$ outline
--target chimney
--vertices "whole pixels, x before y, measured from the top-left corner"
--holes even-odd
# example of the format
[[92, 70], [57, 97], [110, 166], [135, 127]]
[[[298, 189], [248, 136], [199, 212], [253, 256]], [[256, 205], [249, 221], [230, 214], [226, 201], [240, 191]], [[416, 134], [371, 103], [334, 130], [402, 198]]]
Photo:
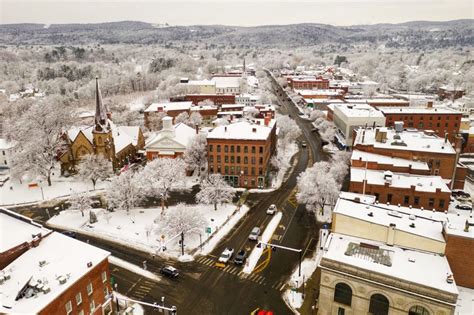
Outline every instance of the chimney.
[[365, 128], [362, 133], [362, 143], [364, 143], [365, 139], [365, 131], [366, 133]]
[[256, 128], [252, 128], [252, 132], [255, 133], [256, 133], [257, 129]]
[[428, 101], [427, 104], [427, 108], [433, 108], [433, 101]]
[[395, 232], [396, 224], [392, 223], [390, 223], [388, 228], [387, 235], [387, 242], [386, 240], [387, 245], [392, 246], [394, 245]]
[[224, 131], [227, 132], [227, 126], [224, 126]]
[[444, 142], [447, 143], [448, 139], [448, 133], [445, 133], [445, 137]]
[[269, 125], [271, 118], [268, 114], [267, 114], [264, 119], [264, 124], [265, 126], [269, 126]]

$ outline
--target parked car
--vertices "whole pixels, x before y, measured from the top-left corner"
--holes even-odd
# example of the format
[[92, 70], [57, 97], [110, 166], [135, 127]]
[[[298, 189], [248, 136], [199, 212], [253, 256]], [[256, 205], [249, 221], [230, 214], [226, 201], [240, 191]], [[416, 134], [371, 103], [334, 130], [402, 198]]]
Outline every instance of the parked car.
[[267, 210], [266, 209], [266, 213], [271, 215], [276, 214], [274, 213], [278, 210], [277, 209], [275, 204], [271, 204]]
[[76, 232], [72, 231], [64, 231], [61, 233], [72, 238], [77, 238], [77, 236]]
[[456, 200], [460, 202], [470, 202], [471, 200], [471, 198], [469, 197], [463, 196], [459, 196], [455, 198], [457, 199]]
[[452, 196], [457, 197], [464, 197], [469, 198], [471, 197], [470, 194], [462, 190], [453, 190], [452, 192]]
[[306, 141], [301, 141], [301, 144], [302, 148], [306, 148], [307, 146], [307, 145]]
[[459, 204], [455, 206], [456, 209], [467, 210], [472, 210], [472, 205], [468, 204]]
[[227, 263], [231, 258], [233, 254], [234, 250], [233, 248], [225, 248], [224, 250], [218, 259], [218, 262], [223, 263]]
[[251, 232], [249, 236], [249, 240], [256, 241], [258, 240], [258, 236], [260, 235], [261, 231], [259, 227], [254, 227]]
[[175, 278], [179, 276], [179, 271], [175, 268], [171, 266], [167, 265], [165, 266], [164, 266], [160, 269], [160, 273], [164, 275], [165, 276], [172, 278]]
[[247, 254], [245, 250], [240, 250], [237, 254], [235, 258], [234, 259], [234, 263], [237, 265], [241, 265], [245, 263], [247, 256]]

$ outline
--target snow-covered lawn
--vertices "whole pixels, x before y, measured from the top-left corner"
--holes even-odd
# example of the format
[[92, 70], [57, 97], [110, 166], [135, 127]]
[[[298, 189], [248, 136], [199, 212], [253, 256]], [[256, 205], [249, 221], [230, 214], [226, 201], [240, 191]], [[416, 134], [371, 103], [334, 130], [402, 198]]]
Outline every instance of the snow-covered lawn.
[[161, 281], [160, 277], [159, 277], [153, 273], [142, 268], [134, 264], [128, 262], [119, 258], [113, 256], [109, 256], [108, 260], [110, 264], [112, 264], [128, 270], [134, 273], [152, 280], [157, 282]]
[[[89, 213], [82, 217], [80, 211], [68, 210], [62, 211], [59, 215], [52, 218], [48, 221], [49, 225], [77, 231], [85, 234], [127, 244], [148, 252], [169, 257], [181, 257], [181, 248], [179, 244], [180, 235], [171, 235], [161, 215], [161, 208], [134, 208], [128, 213], [124, 211], [108, 212], [102, 209], [95, 209], [99, 221], [93, 224], [88, 223]], [[184, 234], [185, 254], [197, 254], [201, 240], [204, 244], [202, 253], [209, 253], [217, 244], [248, 210], [247, 206], [242, 206], [240, 210], [236, 210], [236, 206], [232, 204], [224, 204], [215, 211], [213, 205], [198, 204], [186, 206], [187, 211], [194, 210], [202, 215], [206, 225], [202, 230], [189, 232]], [[177, 206], [170, 206], [164, 213], [172, 215]], [[210, 228], [211, 234], [206, 233], [206, 228]], [[163, 246], [167, 247], [164, 252], [160, 250]], [[190, 260], [188, 256], [185, 256], [186, 260]], [[210, 236], [210, 240], [206, 242]]]
[[[279, 224], [282, 218], [282, 212], [277, 212], [272, 219], [268, 224], [261, 236], [260, 241], [268, 244], [271, 238]], [[266, 246], [259, 247], [261, 248], [255, 247], [254, 248], [249, 256], [246, 264], [242, 272], [249, 274], [253, 271], [261, 256]]]
[[[75, 177], [65, 177], [53, 176], [52, 181], [52, 186], [48, 186], [46, 182], [42, 182], [20, 183], [19, 181], [10, 179], [0, 189], [0, 206], [28, 203], [33, 203], [62, 197], [66, 197], [74, 193], [89, 191], [93, 190], [92, 182], [88, 181], [82, 181]], [[96, 186], [96, 191], [103, 190], [110, 183], [99, 181]], [[29, 184], [37, 184], [37, 186], [30, 187]]]
[[[280, 163], [277, 174], [276, 175], [272, 180], [272, 182], [271, 187], [274, 189], [278, 189], [281, 185], [286, 175], [288, 170], [292, 167], [291, 160], [294, 155], [298, 152], [298, 146], [295, 141], [293, 141], [286, 146], [286, 150], [285, 151], [281, 153], [281, 157], [280, 159], [281, 161], [285, 161], [287, 163]], [[295, 160], [293, 164], [294, 166], [295, 162]]]

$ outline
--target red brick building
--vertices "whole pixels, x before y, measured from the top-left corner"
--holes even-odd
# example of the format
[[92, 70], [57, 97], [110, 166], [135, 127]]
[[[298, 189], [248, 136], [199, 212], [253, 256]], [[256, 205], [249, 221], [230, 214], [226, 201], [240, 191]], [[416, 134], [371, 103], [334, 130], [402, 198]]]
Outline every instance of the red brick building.
[[149, 127], [149, 119], [153, 116], [162, 113], [168, 116], [173, 118], [173, 122], [175, 117], [184, 112], [190, 114], [191, 107], [193, 105], [191, 101], [183, 101], [179, 102], [159, 103], [154, 103], [149, 106], [144, 112], [144, 118], [145, 126]]
[[231, 94], [188, 94], [183, 98], [187, 101], [189, 101], [196, 105], [200, 102], [208, 100], [212, 101], [215, 105], [230, 104], [234, 104], [235, 102], [235, 95]]
[[394, 205], [410, 206], [432, 210], [443, 211], [447, 210], [450, 202], [451, 191], [446, 185], [441, 177], [437, 176], [431, 176], [417, 175], [402, 173], [394, 173], [390, 171], [383, 171], [351, 167], [350, 174], [350, 184], [349, 191], [356, 193], [363, 193], [376, 196], [379, 203], [388, 203]]
[[208, 148], [208, 165], [209, 173], [220, 173], [232, 186], [236, 187], [255, 188], [259, 187], [264, 188], [268, 186], [269, 182], [270, 160], [275, 150], [277, 137], [276, 136], [276, 122], [269, 117], [253, 122], [243, 121], [230, 124], [226, 126], [220, 126], [215, 128], [209, 133], [207, 138]]
[[[454, 181], [452, 184], [454, 189], [463, 189], [467, 169], [464, 165], [457, 163], [457, 151], [447, 139], [439, 137], [427, 131], [423, 132], [419, 131], [409, 131], [405, 130], [399, 131], [385, 127], [379, 128], [361, 128], [355, 131], [356, 134], [354, 138], [353, 149], [385, 156], [400, 158], [415, 161], [422, 161], [427, 163], [430, 170], [430, 175], [440, 176], [444, 179]], [[455, 147], [460, 149], [461, 144], [458, 140]]]
[[297, 76], [295, 77], [288, 77], [287, 79], [289, 87], [293, 89], [325, 89], [329, 89], [329, 81], [330, 80], [319, 77], [314, 76], [310, 77], [306, 76], [302, 76], [302, 77]]
[[425, 108], [419, 107], [379, 107], [379, 110], [383, 112], [386, 118], [386, 127], [394, 127], [395, 121], [402, 121], [405, 128], [415, 128], [421, 130], [433, 130], [439, 137], [445, 137], [446, 132], [448, 135], [448, 139], [454, 143], [455, 137], [459, 132], [461, 123], [462, 113], [448, 108], [442, 108], [429, 106]]
[[0, 306], [0, 313], [5, 314], [89, 314], [112, 314], [113, 309], [108, 258], [110, 253], [57, 232], [48, 230], [28, 219], [4, 209], [0, 209], [0, 221], [2, 237], [8, 236], [8, 243], [2, 242], [1, 254], [3, 263], [5, 254], [22, 244], [29, 243], [28, 249], [8, 263], [3, 270], [8, 272], [8, 278], [4, 279], [0, 286], [2, 294], [2, 302]]

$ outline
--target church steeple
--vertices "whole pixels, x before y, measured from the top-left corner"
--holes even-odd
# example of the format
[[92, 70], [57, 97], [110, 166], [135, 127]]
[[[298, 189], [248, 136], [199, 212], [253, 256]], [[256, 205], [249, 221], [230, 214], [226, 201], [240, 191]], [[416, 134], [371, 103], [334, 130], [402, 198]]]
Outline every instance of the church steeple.
[[99, 88], [99, 84], [98, 77], [96, 77], [96, 103], [95, 122], [95, 126], [94, 131], [99, 132], [108, 132], [110, 128], [109, 123], [107, 117], [107, 113], [104, 105], [103, 105], [101, 93]]

